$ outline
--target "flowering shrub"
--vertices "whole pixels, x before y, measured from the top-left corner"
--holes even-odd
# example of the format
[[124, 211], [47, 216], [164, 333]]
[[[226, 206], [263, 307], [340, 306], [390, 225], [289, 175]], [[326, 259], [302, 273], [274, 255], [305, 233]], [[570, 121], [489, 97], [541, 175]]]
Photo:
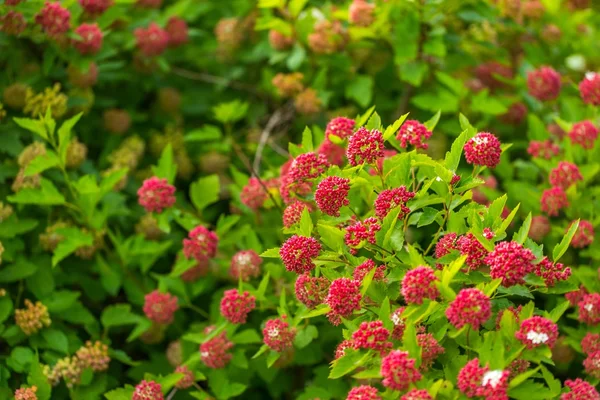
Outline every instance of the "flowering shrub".
[[240, 1], [138, 0], [134, 2], [91, 0], [38, 2], [6, 0], [0, 4], [0, 58], [5, 73], [0, 77], [0, 350], [0, 399], [223, 399], [236, 398], [353, 399], [599, 399], [600, 359], [600, 289], [598, 270], [598, 202], [600, 77], [597, 70], [598, 16], [589, 1], [514, 1], [256, 0]]

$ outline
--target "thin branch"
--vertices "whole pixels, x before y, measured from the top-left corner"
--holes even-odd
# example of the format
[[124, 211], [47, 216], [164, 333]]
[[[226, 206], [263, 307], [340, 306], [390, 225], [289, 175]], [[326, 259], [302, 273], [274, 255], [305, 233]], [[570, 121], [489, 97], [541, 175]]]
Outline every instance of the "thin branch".
[[249, 92], [260, 97], [264, 97], [264, 95], [257, 91], [255, 87], [241, 82], [230, 80], [226, 78], [209, 74], [204, 72], [197, 72], [178, 67], [171, 67], [171, 70], [174, 74], [187, 79], [195, 80], [231, 88]]
[[291, 118], [293, 114], [293, 109], [290, 102], [274, 112], [269, 119], [262, 132], [259, 141], [255, 154], [253, 165], [253, 169], [258, 174], [260, 171], [260, 165], [264, 148], [267, 143], [272, 132], [274, 128]]

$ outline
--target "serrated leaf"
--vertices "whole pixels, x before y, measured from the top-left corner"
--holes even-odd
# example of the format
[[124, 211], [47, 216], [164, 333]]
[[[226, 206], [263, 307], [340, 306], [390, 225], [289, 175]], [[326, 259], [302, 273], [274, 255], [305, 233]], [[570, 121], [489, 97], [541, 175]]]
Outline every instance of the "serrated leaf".
[[198, 180], [190, 185], [190, 197], [197, 211], [201, 212], [209, 205], [214, 203], [219, 200], [220, 186], [219, 178], [217, 174], [199, 178]]
[[361, 354], [361, 352], [357, 350], [351, 349], [346, 349], [343, 356], [333, 361], [331, 371], [330, 369], [329, 379], [337, 379], [343, 377], [362, 365], [367, 360], [368, 354]]
[[267, 250], [260, 254], [260, 257], [265, 258], [280, 258], [280, 253], [279, 255], [280, 249], [279, 247], [275, 248], [272, 248]]
[[64, 239], [58, 244], [53, 253], [52, 262], [52, 266], [54, 267], [64, 259], [73, 253], [78, 249], [85, 246], [91, 246], [93, 243], [93, 239], [92, 235], [77, 228], [69, 227], [65, 228], [57, 229], [57, 233], [63, 235]]
[[40, 155], [31, 161], [27, 166], [24, 173], [25, 176], [30, 176], [42, 173], [43, 172], [48, 169], [56, 167], [60, 165], [60, 161], [57, 155], [52, 151], [48, 150], [45, 154]]
[[432, 116], [432, 118], [422, 124], [430, 131], [433, 131], [437, 125], [441, 116], [441, 110], [438, 110], [437, 113]]
[[383, 134], [383, 138], [385, 142], [386, 141], [395, 134], [397, 133], [406, 119], [408, 117], [409, 113], [407, 113], [403, 115], [392, 124], [387, 127]]
[[519, 244], [523, 244], [528, 237], [528, 235], [530, 228], [532, 220], [532, 213], [530, 212], [519, 230], [519, 231], [515, 232], [513, 236], [512, 240], [518, 242]]
[[156, 166], [152, 166], [152, 171], [155, 177], [167, 179], [168, 182], [172, 184], [174, 181], [177, 171], [177, 165], [174, 161], [173, 150], [171, 143], [168, 143], [166, 147], [162, 150], [161, 156]]
[[311, 152], [314, 151], [313, 138], [313, 136], [311, 130], [307, 127], [306, 126], [302, 134], [302, 144], [303, 150], [307, 152]]
[[553, 250], [553, 258], [554, 262], [558, 262], [559, 260], [564, 254], [567, 250], [569, 245], [579, 226], [580, 220], [578, 219], [572, 223], [568, 231], [559, 244], [556, 245]]

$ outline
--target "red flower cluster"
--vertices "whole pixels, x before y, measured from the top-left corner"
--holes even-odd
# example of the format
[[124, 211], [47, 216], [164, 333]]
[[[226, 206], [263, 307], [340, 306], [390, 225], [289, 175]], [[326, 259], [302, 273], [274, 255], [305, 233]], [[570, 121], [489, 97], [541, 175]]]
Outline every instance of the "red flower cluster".
[[[224, 368], [232, 360], [232, 355], [228, 351], [233, 347], [233, 343], [227, 339], [226, 332], [222, 332], [200, 345], [199, 349], [202, 362], [209, 368], [216, 369]], [[210, 326], [205, 329], [204, 333], [207, 335], [216, 328], [214, 326]]]
[[101, 49], [103, 41], [103, 34], [97, 23], [90, 24], [84, 23], [75, 29], [75, 33], [80, 37], [73, 40], [73, 46], [83, 55], [94, 55]]
[[376, 244], [376, 233], [381, 230], [381, 226], [376, 218], [370, 217], [361, 222], [360, 221], [346, 228], [345, 241], [346, 244], [353, 249], [360, 248], [367, 242], [372, 244]]
[[290, 328], [289, 324], [286, 320], [288, 316], [284, 315], [280, 318], [271, 319], [267, 321], [263, 330], [263, 341], [269, 348], [277, 352], [281, 352], [293, 346], [293, 341], [297, 332], [294, 328]]
[[377, 389], [371, 386], [366, 385], [362, 385], [357, 387], [352, 388], [348, 394], [346, 400], [382, 400], [378, 393]]
[[231, 289], [224, 292], [224, 294], [220, 304], [220, 310], [222, 315], [230, 322], [234, 324], [242, 324], [246, 323], [248, 314], [255, 308], [256, 304], [255, 302], [256, 298], [247, 291], [243, 292], [242, 294], [236, 289]]
[[470, 164], [482, 166], [486, 166], [490, 168], [496, 167], [499, 163], [502, 150], [500, 141], [493, 134], [486, 132], [481, 132], [467, 142], [464, 147], [465, 159]]
[[330, 165], [325, 156], [321, 154], [317, 155], [316, 153], [305, 153], [297, 156], [293, 161], [290, 166], [288, 173], [293, 182], [304, 182], [308, 180], [317, 178], [325, 172]]
[[579, 316], [580, 321], [589, 325], [595, 325], [600, 324], [600, 294], [596, 293], [590, 294], [585, 294], [582, 299], [578, 302]]
[[539, 100], [544, 101], [554, 100], [558, 97], [561, 87], [561, 75], [552, 68], [547, 66], [543, 66], [538, 69], [530, 72], [527, 77], [527, 83], [530, 94]]
[[370, 131], [364, 127], [360, 127], [349, 139], [346, 155], [351, 166], [356, 166], [367, 163], [368, 164], [374, 164], [379, 157], [384, 157], [384, 142], [382, 133], [375, 129]]
[[573, 144], [577, 144], [585, 149], [592, 149], [597, 138], [598, 138], [599, 132], [598, 128], [590, 121], [583, 121], [574, 124], [571, 130], [568, 134], [570, 139]]
[[77, 0], [83, 9], [85, 13], [91, 17], [95, 17], [102, 14], [110, 7], [114, 4], [113, 0]]
[[315, 266], [313, 259], [318, 256], [322, 248], [321, 245], [315, 238], [295, 235], [287, 239], [281, 247], [279, 253], [286, 270], [300, 274], [313, 270]]
[[579, 224], [578, 228], [571, 242], [571, 246], [575, 248], [584, 248], [592, 244], [594, 240], [595, 234], [593, 226], [591, 222], [586, 220], [581, 220]]
[[322, 304], [327, 295], [330, 283], [328, 279], [324, 277], [312, 277], [307, 273], [299, 275], [295, 283], [295, 292], [297, 299], [309, 308], [313, 308], [320, 304]]
[[439, 281], [432, 268], [425, 266], [419, 266], [406, 273], [402, 281], [401, 292], [407, 304], [422, 304], [424, 299], [428, 299], [435, 300], [439, 295], [439, 291], [436, 286], [435, 282]]
[[600, 393], [596, 390], [594, 386], [583, 380], [579, 378], [573, 380], [565, 380], [565, 386], [572, 390], [568, 393], [562, 394], [560, 400], [600, 400]]
[[240, 196], [240, 201], [249, 208], [254, 211], [258, 210], [264, 203], [268, 198], [268, 194], [263, 187], [258, 179], [254, 177], [251, 177], [246, 185], [242, 189]]
[[549, 175], [549, 181], [552, 186], [560, 187], [565, 190], [569, 188], [571, 185], [575, 184], [579, 181], [583, 181], [583, 177], [580, 172], [578, 167], [574, 164], [566, 161], [561, 161], [556, 168], [552, 169]]
[[188, 239], [183, 239], [183, 252], [186, 258], [194, 258], [200, 262], [206, 262], [207, 258], [213, 258], [216, 254], [218, 243], [218, 238], [215, 233], [202, 226], [198, 226], [188, 233]]
[[434, 254], [437, 259], [441, 258], [446, 255], [447, 255], [453, 250], [457, 249], [455, 244], [458, 236], [456, 233], [448, 233], [439, 239], [436, 245]]
[[558, 327], [555, 323], [548, 319], [540, 316], [534, 316], [523, 321], [522, 322], [519, 330], [515, 333], [515, 337], [525, 345], [529, 350], [543, 345], [547, 345], [551, 348], [553, 347], [558, 337]]
[[459, 390], [469, 398], [476, 397], [484, 397], [485, 399], [504, 400], [508, 400], [508, 394], [507, 396], [509, 371], [497, 370], [489, 370], [489, 366], [479, 367], [479, 360], [476, 358], [467, 363], [458, 374], [457, 383]]
[[[468, 270], [475, 270], [484, 264], [484, 258], [488, 255], [488, 251], [483, 246], [471, 232], [458, 238], [456, 242], [456, 249], [460, 251], [461, 255], [468, 255], [465, 263], [468, 267]], [[492, 237], [485, 237], [489, 239], [493, 238], [493, 234], [488, 228], [489, 233], [484, 230], [484, 236], [490, 236]]]
[[533, 217], [528, 235], [531, 239], [537, 242], [541, 242], [551, 231], [551, 226], [550, 222], [547, 217], [541, 215]]
[[551, 287], [555, 285], [559, 281], [563, 281], [568, 279], [571, 275], [571, 269], [567, 267], [566, 269], [562, 263], [554, 263], [545, 256], [535, 267], [534, 271], [536, 275], [544, 279], [546, 286]]
[[579, 289], [565, 294], [565, 297], [569, 302], [571, 306], [576, 307], [578, 304], [588, 292], [582, 284]]
[[376, 281], [381, 281], [385, 279], [385, 275], [386, 265], [381, 265], [377, 266], [373, 260], [369, 259], [364, 262], [356, 267], [353, 273], [353, 279], [359, 282], [361, 282], [368, 273], [374, 268], [376, 268], [376, 272], [374, 273], [373, 280]]
[[527, 106], [522, 102], [518, 102], [511, 104], [509, 108], [506, 113], [499, 118], [505, 123], [513, 125], [520, 125], [524, 120], [527, 116], [528, 110]]
[[428, 144], [424, 142], [432, 136], [432, 132], [427, 129], [423, 124], [416, 120], [408, 120], [403, 123], [396, 137], [399, 142], [400, 140], [400, 147], [405, 148], [412, 144], [415, 148], [428, 149]]
[[570, 203], [564, 190], [559, 187], [553, 187], [553, 188], [545, 190], [542, 194], [540, 202], [541, 202], [541, 210], [550, 216], [558, 216], [561, 209], [569, 207]]
[[345, 350], [353, 347], [353, 343], [352, 340], [344, 340], [340, 343], [339, 343], [336, 349], [334, 357], [335, 359], [339, 359], [345, 355]]
[[382, 321], [372, 321], [370, 322], [362, 322], [357, 331], [352, 334], [352, 345], [354, 349], [372, 349], [378, 351], [383, 355], [389, 352], [393, 346], [391, 342], [389, 342], [390, 334], [389, 330], [384, 327]]
[[134, 34], [136, 38], [136, 45], [144, 56], [149, 57], [153, 57], [161, 55], [167, 48], [169, 44], [169, 34], [154, 22], [153, 22], [146, 28], [139, 28], [135, 29]]
[[550, 140], [546, 140], [542, 141], [530, 141], [527, 151], [532, 157], [539, 158], [550, 159], [560, 153], [560, 147], [556, 144]]
[[352, 4], [351, 2], [348, 12], [349, 14], [349, 22], [354, 25], [364, 27], [368, 27], [374, 22], [375, 18], [374, 16], [375, 4], [369, 3], [365, 0], [353, 0]]
[[355, 121], [351, 119], [342, 117], [338, 117], [333, 119], [327, 124], [325, 132], [326, 138], [330, 140], [330, 135], [333, 135], [343, 139], [350, 137], [353, 133], [355, 125]]
[[132, 400], [165, 400], [161, 389], [161, 385], [154, 381], [150, 381], [142, 380], [135, 388], [132, 396]]
[[233, 278], [237, 279], [241, 278], [244, 281], [248, 281], [252, 278], [257, 278], [260, 274], [260, 267], [262, 263], [261, 257], [253, 250], [244, 250], [236, 253], [231, 259], [230, 274]]
[[169, 38], [169, 47], [177, 47], [184, 44], [188, 42], [189, 39], [188, 34], [188, 27], [186, 22], [183, 18], [172, 16], [168, 21], [165, 29], [168, 34]]
[[176, 373], [180, 373], [184, 375], [174, 386], [178, 389], [186, 389], [192, 386], [195, 382], [195, 378], [193, 373], [188, 366], [182, 365], [176, 368], [174, 372]]
[[348, 317], [355, 311], [360, 310], [360, 302], [362, 298], [360, 291], [360, 283], [354, 280], [351, 280], [347, 278], [338, 278], [331, 283], [325, 302], [331, 309], [331, 317], [334, 321], [339, 317]]
[[330, 164], [335, 165], [342, 166], [344, 163], [346, 158], [345, 157], [346, 152], [345, 148], [332, 142], [331, 140], [325, 139], [321, 144], [317, 150], [317, 153], [324, 156]]
[[410, 209], [405, 204], [414, 197], [415, 193], [409, 191], [404, 185], [397, 188], [383, 190], [376, 199], [374, 204], [376, 216], [382, 220], [388, 215], [388, 213], [397, 207], [402, 208], [397, 219], [401, 219], [410, 213]]
[[176, 297], [168, 293], [161, 293], [157, 290], [154, 291], [146, 295], [143, 310], [146, 316], [152, 321], [159, 324], [164, 324], [166, 325], [172, 323], [174, 318], [174, 313], [179, 309], [177, 296]]
[[145, 208], [147, 212], [152, 212], [161, 213], [163, 209], [172, 207], [176, 203], [175, 192], [175, 187], [169, 184], [166, 179], [162, 179], [155, 176], [145, 180], [137, 192], [139, 204]]
[[21, 34], [25, 30], [27, 23], [22, 13], [13, 10], [9, 10], [6, 14], [0, 16], [0, 31], [8, 35], [12, 35], [16, 36]]
[[491, 89], [497, 89], [505, 86], [506, 84], [497, 77], [500, 77], [507, 79], [513, 79], [513, 73], [511, 67], [500, 63], [496, 61], [492, 61], [479, 65], [475, 70], [475, 74], [480, 83]]
[[341, 207], [349, 205], [348, 195], [350, 188], [350, 179], [342, 178], [335, 176], [330, 176], [325, 178], [319, 183], [315, 192], [315, 200], [317, 205], [322, 212], [328, 215], [336, 217], [340, 215], [339, 211]]
[[502, 278], [502, 285], [507, 287], [524, 283], [524, 277], [535, 270], [535, 266], [531, 263], [535, 260], [535, 256], [529, 249], [525, 248], [517, 242], [501, 242], [497, 244], [493, 251], [488, 254], [484, 261], [490, 266], [490, 275], [493, 279]]
[[428, 333], [417, 334], [417, 343], [421, 348], [421, 356], [422, 360], [420, 368], [423, 372], [429, 369], [437, 357], [445, 352], [445, 350], [434, 337], [432, 334]]
[[600, 351], [600, 334], [588, 332], [581, 342], [582, 352], [587, 355]]
[[300, 221], [302, 214], [304, 209], [307, 208], [310, 213], [312, 207], [307, 203], [296, 200], [288, 205], [284, 210], [282, 218], [284, 227], [289, 228], [291, 227]]
[[70, 19], [71, 15], [69, 10], [65, 8], [58, 2], [45, 2], [44, 6], [40, 12], [36, 15], [35, 20], [37, 24], [41, 26], [44, 31], [49, 37], [56, 38], [66, 33], [70, 28]]
[[399, 399], [402, 400], [433, 400], [433, 399], [426, 389], [413, 389], [405, 394]]
[[594, 72], [590, 72], [585, 75], [584, 79], [580, 82], [579, 87], [581, 97], [584, 103], [597, 106], [600, 106], [600, 74]]
[[446, 316], [451, 324], [458, 329], [462, 328], [465, 324], [470, 324], [472, 328], [477, 330], [483, 324], [491, 317], [491, 302], [488, 296], [484, 294], [481, 290], [474, 288], [461, 289], [455, 298], [450, 304], [446, 311]]
[[586, 373], [592, 377], [600, 380], [600, 351], [589, 354], [588, 357], [583, 361], [583, 365]]
[[294, 42], [293, 38], [285, 35], [273, 29], [269, 31], [269, 35], [268, 37], [270, 45], [276, 50], [281, 51], [286, 50], [292, 46]]
[[36, 394], [37, 390], [37, 386], [31, 386], [33, 387], [28, 387], [17, 389], [14, 394], [14, 400], [38, 400], [38, 398]]
[[394, 350], [382, 359], [380, 372], [383, 377], [383, 385], [387, 388], [394, 390], [402, 391], [408, 389], [410, 385], [416, 383], [423, 377], [415, 366], [416, 360], [410, 358], [408, 352], [398, 350]]

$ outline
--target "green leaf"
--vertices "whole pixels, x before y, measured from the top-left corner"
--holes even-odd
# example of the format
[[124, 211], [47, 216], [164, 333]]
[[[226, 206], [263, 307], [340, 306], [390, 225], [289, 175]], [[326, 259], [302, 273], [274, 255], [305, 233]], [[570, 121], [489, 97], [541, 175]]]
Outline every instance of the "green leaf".
[[311, 237], [314, 225], [313, 227], [313, 222], [307, 207], [304, 207], [302, 213], [299, 226], [299, 235], [307, 237]]
[[356, 101], [359, 106], [364, 107], [368, 106], [371, 102], [373, 93], [373, 88], [374, 82], [372, 76], [362, 75], [358, 75], [353, 79], [346, 85], [345, 94], [346, 98]]
[[310, 152], [314, 151], [313, 140], [313, 136], [311, 130], [307, 127], [306, 126], [302, 134], [302, 147], [304, 151]]
[[55, 267], [61, 261], [73, 253], [78, 249], [85, 246], [91, 246], [93, 243], [93, 239], [92, 235], [77, 228], [70, 227], [66, 228], [57, 229], [57, 233], [58, 233], [64, 236], [64, 240], [59, 243], [53, 253], [52, 262], [52, 266]]
[[513, 236], [512, 240], [522, 244], [524, 243], [528, 236], [532, 220], [532, 213], [530, 212], [519, 230], [513, 234]]
[[128, 388], [118, 388], [104, 394], [105, 398], [108, 400], [131, 400], [134, 392], [134, 388], [130, 387]]
[[289, 4], [288, 5], [288, 10], [292, 16], [292, 17], [296, 18], [300, 13], [308, 2], [308, 0], [290, 0]]
[[452, 171], [456, 171], [460, 162], [461, 157], [463, 150], [465, 144], [468, 139], [468, 131], [464, 130], [455, 140], [451, 146], [451, 150], [446, 153], [445, 162], [444, 164], [448, 170]]
[[372, 282], [375, 274], [377, 270], [377, 268], [372, 268], [365, 276], [362, 281], [361, 284], [361, 296], [362, 294], [363, 298]]
[[27, 130], [36, 134], [42, 138], [46, 140], [48, 139], [48, 135], [43, 121], [25, 118], [13, 118], [14, 122], [21, 127]]
[[441, 111], [438, 110], [436, 114], [430, 119], [423, 124], [429, 131], [433, 131], [437, 125], [439, 121], [441, 115]]
[[348, 374], [357, 368], [363, 365], [366, 360], [367, 360], [368, 354], [363, 354], [358, 350], [350, 349], [346, 349], [343, 356], [333, 361], [331, 371], [330, 369], [329, 379], [337, 379], [342, 377]]
[[214, 203], [219, 200], [220, 184], [218, 175], [215, 174], [198, 179], [198, 180], [190, 185], [190, 197], [198, 212], [202, 212], [207, 206]]
[[435, 112], [439, 111], [444, 112], [457, 112], [459, 105], [459, 99], [456, 95], [449, 91], [444, 89], [439, 89], [434, 93], [429, 93], [425, 92], [415, 96], [411, 99], [411, 103], [420, 109]]
[[198, 129], [193, 130], [186, 134], [184, 138], [184, 142], [200, 142], [215, 141], [221, 139], [222, 135], [221, 129], [216, 126], [207, 124]]
[[342, 250], [344, 242], [344, 231], [336, 227], [319, 223], [317, 226], [317, 230], [320, 236], [320, 241], [327, 246], [338, 253]]
[[236, 334], [232, 337], [231, 341], [236, 344], [247, 344], [262, 343], [262, 337], [253, 329], [246, 329]]
[[24, 172], [25, 176], [30, 176], [38, 174], [48, 169], [56, 167], [60, 165], [60, 161], [57, 155], [52, 151], [47, 151], [46, 154], [41, 155], [32, 160], [27, 166]]
[[317, 328], [313, 325], [308, 325], [303, 329], [298, 332], [294, 340], [294, 344], [296, 348], [301, 349], [309, 345], [314, 339], [318, 338], [319, 334]]
[[566, 300], [562, 300], [550, 313], [550, 318], [555, 324], [568, 309], [570, 305], [569, 301]]
[[27, 383], [31, 386], [36, 386], [37, 388], [36, 395], [38, 400], [49, 400], [51, 396], [51, 386], [49, 383], [47, 378], [43, 372], [42, 366], [40, 364], [37, 356], [33, 358], [30, 366], [27, 378]]
[[311, 318], [329, 313], [331, 309], [328, 305], [324, 304], [322, 304], [318, 306], [313, 310], [312, 310], [306, 314], [302, 315], [301, 319], [306, 319]]
[[569, 245], [579, 226], [580, 220], [578, 219], [572, 223], [568, 231], [559, 244], [554, 247], [553, 252], [553, 258], [554, 262], [558, 262], [559, 260], [564, 254], [567, 250]]
[[106, 328], [114, 326], [128, 325], [135, 324], [139, 321], [141, 317], [131, 312], [131, 304], [117, 304], [106, 307], [102, 313], [101, 318], [102, 325]]
[[272, 248], [267, 250], [260, 254], [261, 257], [264, 258], [280, 258], [280, 257], [279, 253], [280, 249], [279, 247], [275, 248]]
[[6, 296], [2, 296], [4, 297], [0, 297], [0, 324], [1, 324], [11, 315], [13, 308], [13, 303], [10, 297]]
[[245, 117], [247, 113], [249, 107], [249, 103], [241, 101], [237, 99], [231, 102], [218, 104], [217, 106], [213, 107], [213, 112], [216, 119], [220, 122], [224, 124], [231, 123], [238, 121]]
[[395, 134], [397, 133], [406, 119], [408, 117], [409, 113], [407, 113], [403, 115], [392, 124], [387, 127], [383, 134], [384, 141], [386, 141]]
[[166, 147], [163, 150], [157, 166], [152, 166], [152, 171], [154, 175], [159, 178], [165, 178], [168, 182], [172, 184], [176, 176], [177, 170], [177, 165], [174, 161], [173, 150], [171, 143], [168, 143]]
[[73, 128], [77, 123], [80, 119], [83, 113], [79, 113], [64, 122], [58, 130], [58, 135], [59, 151], [60, 159], [64, 164], [66, 161], [67, 152], [69, 146]]
[[507, 294], [511, 296], [518, 296], [527, 298], [534, 299], [534, 297], [529, 290], [525, 286], [519, 285], [516, 285], [508, 287], [503, 287], [503, 286], [498, 288], [498, 293], [505, 294]]
[[58, 351], [64, 354], [68, 354], [68, 341], [67, 337], [64, 332], [57, 329], [49, 329], [45, 329], [40, 332], [45, 341], [48, 348]]
[[42, 187], [33, 189], [29, 188], [23, 189], [14, 195], [8, 196], [7, 200], [13, 203], [22, 204], [51, 205], [61, 205], [65, 203], [65, 198], [56, 188], [52, 182], [42, 177], [40, 185]]

